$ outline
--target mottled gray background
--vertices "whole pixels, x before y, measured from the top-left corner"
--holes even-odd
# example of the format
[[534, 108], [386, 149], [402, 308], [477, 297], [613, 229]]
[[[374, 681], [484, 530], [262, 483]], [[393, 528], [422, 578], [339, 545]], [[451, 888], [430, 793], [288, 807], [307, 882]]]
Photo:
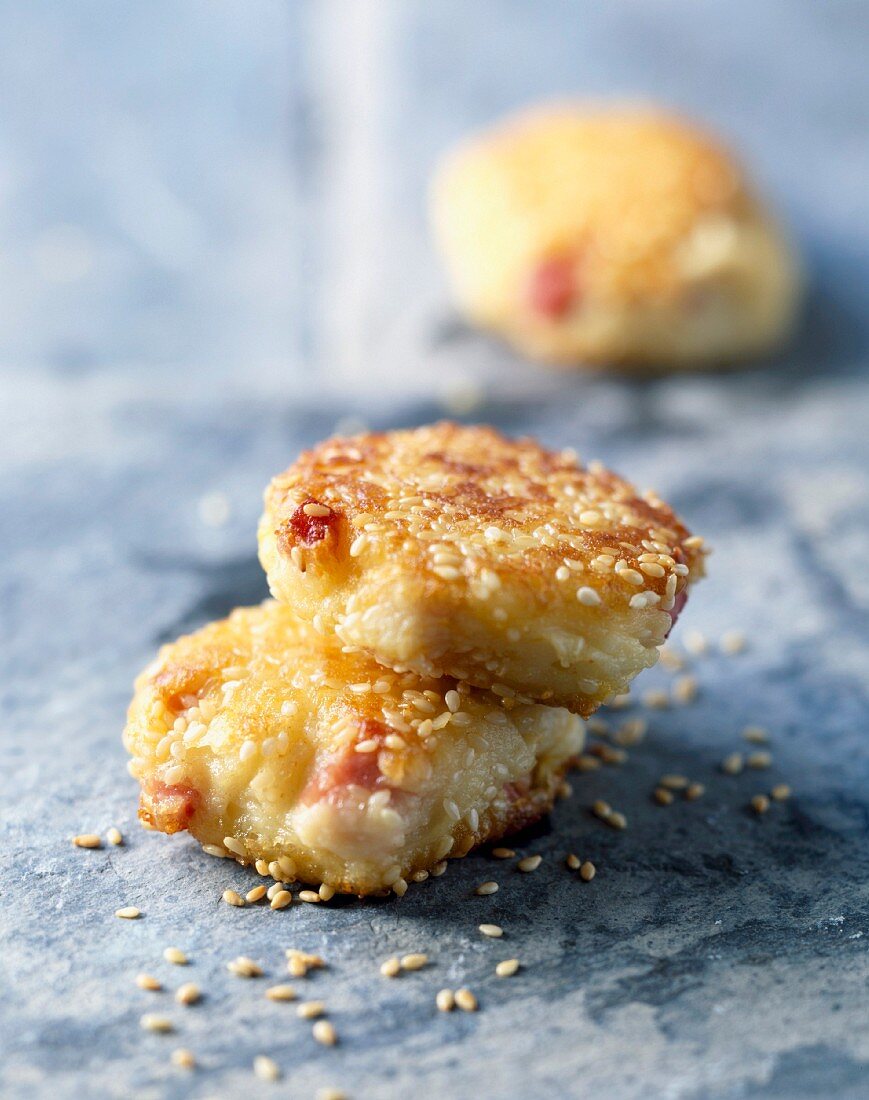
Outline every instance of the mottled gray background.
[[[5, 1097], [161, 1097], [310, 1096], [322, 1085], [342, 1086], [352, 1097], [864, 1097], [869, 1093], [867, 695], [869, 680], [869, 366], [868, 5], [858, 0], [555, 2], [290, 2], [13, 0], [0, 4], [0, 490], [2, 635], [0, 915], [0, 1087]], [[163, 640], [265, 594], [253, 547], [260, 492], [270, 475], [348, 416], [380, 428], [429, 420], [472, 384], [486, 395], [472, 415], [601, 458], [672, 499], [718, 552], [678, 631], [744, 629], [749, 651], [692, 662], [702, 686], [695, 705], [652, 714], [650, 737], [623, 766], [576, 779], [574, 796], [521, 848], [547, 856], [533, 877], [475, 855], [395, 902], [235, 911], [217, 901], [224, 886], [250, 887], [249, 873], [202, 856], [191, 842], [141, 833], [119, 738], [132, 678]], [[751, 372], [647, 381], [550, 376], [464, 328], [452, 313], [425, 234], [424, 191], [434, 157], [459, 134], [532, 97], [565, 92], [652, 94], [707, 118], [740, 148], [798, 237], [811, 275], [804, 328], [791, 351]], [[223, 968], [240, 951], [279, 974], [285, 946], [322, 950], [331, 966], [308, 982], [326, 1000], [343, 1041], [333, 1051], [316, 1046], [305, 1023]], [[715, 768], [749, 721], [768, 726], [774, 738], [774, 769], [727, 779]], [[707, 783], [703, 801], [660, 809], [648, 799], [655, 776], [674, 769]], [[205, 1002], [187, 1010], [132, 985], [138, 970], [202, 985]], [[384, 956], [426, 950], [431, 968], [389, 984], [376, 973]], [[437, 1014], [433, 993], [465, 983], [479, 994], [479, 1014]], [[71, 833], [122, 826], [128, 845], [99, 853], [72, 850]], [[750, 795], [787, 779], [796, 796], [758, 821], [744, 810]], [[613, 834], [587, 814], [598, 795], [627, 812], [629, 830]], [[596, 860], [599, 876], [584, 886], [560, 865], [569, 848]], [[257, 1084], [249, 1068], [257, 1053], [270, 1053], [285, 1071], [280, 1085]], [[178, 1022], [174, 1038], [141, 1032], [138, 1016], [164, 1010]], [[169, 1066], [168, 1052], [187, 1045], [202, 1063], [192, 1076]], [[494, 962], [516, 954], [525, 967], [514, 979], [494, 979]], [[187, 972], [161, 962], [168, 943], [190, 951]], [[502, 882], [496, 897], [474, 898], [472, 886], [490, 876]], [[119, 904], [139, 904], [145, 916], [135, 924], [112, 917]], [[479, 920], [503, 922], [503, 941], [483, 940]], [[228, 504], [227, 522], [214, 526], [214, 502]]]

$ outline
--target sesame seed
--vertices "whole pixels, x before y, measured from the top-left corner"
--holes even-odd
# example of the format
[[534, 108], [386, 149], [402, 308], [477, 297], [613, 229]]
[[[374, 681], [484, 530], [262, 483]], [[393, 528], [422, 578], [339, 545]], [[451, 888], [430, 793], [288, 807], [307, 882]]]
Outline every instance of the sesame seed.
[[654, 689], [646, 691], [642, 697], [642, 701], [645, 706], [652, 709], [666, 709], [670, 704], [670, 698], [668, 692], [662, 689]]
[[253, 1061], [253, 1071], [256, 1077], [265, 1081], [276, 1081], [281, 1077], [281, 1072], [280, 1068], [274, 1060], [267, 1056], [263, 1055], [257, 1055]]
[[333, 898], [335, 894], [335, 889], [330, 885], [326, 883], [322, 883], [319, 888], [318, 892], [322, 901], [327, 902]]
[[119, 918], [128, 920], [137, 919], [141, 916], [141, 912], [136, 906], [129, 906], [117, 909], [115, 912], [115, 916]]
[[707, 653], [708, 649], [708, 643], [704, 635], [698, 631], [693, 631], [688, 633], [684, 640], [684, 644], [689, 653], [695, 656], [701, 656]]
[[194, 1069], [196, 1065], [195, 1057], [191, 1051], [185, 1048], [179, 1048], [171, 1052], [170, 1059], [172, 1064], [177, 1067], [187, 1069]]
[[783, 801], [788, 799], [792, 793], [791, 787], [789, 785], [782, 783], [773, 787], [770, 793], [773, 800], [778, 801]]
[[501, 961], [495, 966], [495, 972], [498, 977], [509, 977], [515, 975], [519, 968], [519, 960], [515, 958]]
[[245, 900], [250, 903], [256, 902], [262, 899], [267, 893], [267, 888], [263, 883], [251, 889], [245, 896]]
[[689, 779], [683, 775], [673, 774], [668, 774], [663, 776], [659, 780], [659, 786], [672, 790], [681, 790], [689, 787]]
[[738, 775], [743, 771], [744, 765], [744, 760], [741, 753], [735, 752], [726, 757], [722, 762], [720, 766], [722, 771], [726, 774], [733, 775]]
[[312, 1031], [313, 1038], [318, 1042], [324, 1045], [333, 1046], [338, 1042], [338, 1035], [333, 1025], [327, 1020], [320, 1019], [316, 1021], [313, 1026]]
[[188, 965], [188, 958], [185, 953], [178, 948], [170, 946], [164, 949], [163, 954], [164, 960], [175, 965]]
[[300, 891], [299, 895], [299, 899], [304, 902], [312, 904], [317, 904], [322, 900], [318, 892], [308, 889]]
[[435, 999], [437, 1008], [443, 1012], [447, 1012], [452, 1011], [455, 1006], [455, 997], [452, 991], [448, 989], [442, 989], [437, 994]]
[[201, 992], [198, 986], [193, 983], [183, 983], [176, 992], [175, 998], [178, 1003], [185, 1005], [191, 1005], [197, 1002], [201, 999]]
[[224, 847], [235, 854], [244, 857], [246, 854], [246, 848], [240, 841], [233, 837], [225, 837], [223, 840]]
[[202, 851], [208, 855], [217, 858], [226, 858], [228, 854], [225, 849], [221, 846], [209, 844], [204, 844], [202, 847]]
[[727, 655], [735, 655], [744, 651], [746, 647], [746, 638], [740, 631], [729, 631], [722, 636], [720, 644], [721, 651]]
[[759, 815], [767, 812], [770, 804], [769, 799], [765, 794], [759, 794], [752, 797], [750, 804], [752, 809]]
[[678, 676], [674, 682], [672, 692], [674, 701], [682, 705], [686, 705], [692, 702], [696, 698], [698, 691], [698, 685], [695, 677], [688, 675]]
[[398, 957], [391, 957], [383, 962], [380, 967], [380, 973], [383, 977], [392, 978], [397, 976], [401, 969], [401, 964]]
[[613, 736], [614, 741], [621, 746], [632, 746], [640, 743], [645, 737], [648, 727], [647, 721], [643, 718], [637, 717], [626, 721], [622, 724]]
[[499, 884], [494, 881], [487, 881], [478, 885], [475, 890], [475, 894], [481, 896], [485, 896], [493, 894], [497, 892], [499, 888]]
[[227, 969], [236, 976], [247, 978], [253, 978], [262, 976], [263, 972], [262, 968], [253, 960], [248, 957], [240, 956], [227, 964]]
[[572, 853], [569, 853], [566, 857], [566, 866], [571, 870], [578, 870], [581, 865], [579, 857]]
[[577, 598], [579, 602], [585, 606], [592, 607], [601, 605], [601, 598], [595, 590], [588, 586], [581, 586], [577, 592]]
[[596, 800], [591, 807], [592, 813], [596, 816], [603, 819], [613, 812], [610, 805], [603, 800]]
[[123, 836], [120, 830], [116, 827], [112, 826], [106, 831], [106, 838], [109, 844], [113, 846], [121, 846], [123, 843]]
[[756, 744], [767, 744], [770, 739], [766, 730], [761, 727], [755, 726], [748, 726], [743, 730], [742, 737], [748, 742]]
[[656, 787], [653, 793], [653, 797], [658, 804], [664, 806], [672, 804], [675, 797], [671, 791], [662, 787]]
[[684, 796], [686, 800], [691, 801], [699, 799], [705, 792], [705, 788], [704, 784], [697, 782], [693, 782], [685, 789]]
[[159, 1033], [168, 1033], [174, 1031], [174, 1026], [171, 1020], [164, 1016], [149, 1013], [143, 1015], [140, 1019], [140, 1025], [143, 1029]]
[[746, 764], [749, 768], [756, 769], [764, 769], [770, 767], [772, 763], [772, 757], [770, 753], [765, 751], [755, 752], [748, 755], [746, 759]]
[[272, 901], [276, 895], [284, 890], [284, 883], [278, 881], [269, 886], [266, 892], [266, 896], [269, 901]]
[[414, 971], [422, 969], [428, 962], [428, 956], [421, 953], [411, 953], [402, 957], [400, 963], [402, 969], [408, 971]]
[[403, 897], [407, 893], [408, 885], [404, 878], [399, 877], [392, 885], [392, 889], [399, 898]]
[[312, 1019], [322, 1016], [326, 1012], [326, 1007], [323, 1001], [314, 1000], [301, 1002], [297, 1007], [296, 1012], [299, 1018]]
[[455, 1003], [462, 1011], [469, 1012], [473, 1012], [477, 1010], [478, 1006], [477, 1000], [473, 993], [467, 988], [460, 988], [454, 993]]
[[324, 505], [314, 502], [308, 502], [303, 507], [303, 512], [310, 517], [323, 517], [331, 515], [331, 509]]
[[623, 568], [617, 571], [617, 576], [622, 580], [632, 585], [637, 586], [642, 585], [644, 579], [642, 573], [632, 568]]
[[596, 875], [596, 866], [590, 861], [584, 861], [579, 870], [581, 879], [586, 882], [590, 882]]
[[580, 754], [574, 762], [576, 770], [582, 773], [596, 770], [601, 767], [601, 761], [596, 757], [589, 754]]
[[447, 861], [441, 860], [432, 867], [430, 873], [431, 877], [440, 877], [447, 871]]
[[296, 1000], [297, 994], [293, 986], [286, 984], [277, 984], [266, 989], [265, 993], [265, 997], [270, 1000], [276, 1002], [287, 1002]]
[[233, 889], [227, 888], [222, 895], [222, 900], [229, 905], [237, 907], [244, 907], [246, 903], [244, 898]]
[[293, 895], [287, 890], [279, 890], [270, 901], [270, 909], [277, 910], [285, 908], [291, 904]]
[[624, 830], [627, 826], [627, 820], [625, 815], [619, 812], [614, 811], [607, 815], [605, 819], [606, 823], [611, 827], [618, 830]]
[[340, 1089], [329, 1087], [318, 1090], [316, 1094], [315, 1100], [348, 1100], [347, 1095]]
[[518, 860], [517, 867], [520, 872], [527, 873], [533, 872], [540, 866], [543, 857], [539, 854], [533, 854]]
[[89, 849], [97, 849], [102, 847], [102, 840], [99, 834], [91, 833], [87, 834], [80, 834], [72, 838], [73, 845], [80, 848]]
[[492, 938], [499, 938], [503, 936], [503, 930], [501, 926], [494, 924], [489, 924], [485, 923], [478, 926], [479, 931], [485, 936]]
[[137, 986], [141, 989], [151, 991], [158, 991], [162, 990], [162, 983], [154, 977], [145, 973], [140, 973], [135, 980]]

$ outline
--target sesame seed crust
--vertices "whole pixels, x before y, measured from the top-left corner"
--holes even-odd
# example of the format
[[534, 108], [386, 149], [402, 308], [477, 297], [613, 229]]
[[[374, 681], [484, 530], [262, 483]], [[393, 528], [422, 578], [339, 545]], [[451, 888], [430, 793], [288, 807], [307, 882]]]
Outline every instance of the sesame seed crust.
[[[275, 879], [265, 894], [274, 910], [294, 899], [286, 884], [298, 880], [318, 887], [295, 894], [302, 901], [327, 902], [335, 891], [368, 894], [388, 887], [398, 894], [427, 870], [437, 874], [441, 861], [527, 825], [549, 811], [567, 765], [583, 745], [583, 723], [566, 709], [510, 700], [458, 681], [390, 672], [320, 636], [284, 606], [272, 601], [238, 612], [164, 648], [137, 681], [124, 738], [141, 785], [140, 816], [146, 826], [170, 833], [186, 828], [209, 850], [221, 851]], [[244, 906], [246, 897], [229, 887], [223, 897], [230, 906]]]
[[[499, 693], [561, 705], [587, 715], [653, 662], [684, 602], [689, 583], [703, 575], [704, 549], [664, 502], [597, 465], [582, 466], [572, 454], [551, 452], [530, 439], [511, 440], [489, 427], [444, 422], [413, 430], [330, 439], [308, 452], [269, 485], [259, 532], [260, 555], [274, 595], [291, 605], [321, 633], [335, 633], [345, 646], [366, 653], [386, 668], [434, 677], [450, 676]], [[297, 515], [313, 501], [330, 511], [322, 539], [298, 533]]]

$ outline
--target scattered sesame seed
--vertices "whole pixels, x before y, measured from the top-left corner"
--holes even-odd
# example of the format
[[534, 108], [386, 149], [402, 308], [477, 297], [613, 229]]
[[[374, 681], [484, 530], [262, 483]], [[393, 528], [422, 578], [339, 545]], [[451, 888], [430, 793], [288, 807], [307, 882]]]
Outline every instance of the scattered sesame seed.
[[724, 634], [721, 639], [720, 646], [722, 652], [727, 655], [735, 655], [744, 651], [747, 645], [745, 635], [738, 631], [729, 631]]
[[765, 794], [759, 794], [752, 797], [750, 804], [752, 809], [759, 815], [767, 812], [770, 804], [769, 799]]
[[158, 991], [162, 990], [162, 983], [154, 977], [145, 973], [140, 973], [135, 980], [137, 986], [141, 989], [151, 991]]
[[499, 884], [494, 881], [487, 881], [478, 885], [475, 890], [475, 894], [482, 896], [490, 895], [496, 893], [499, 889]]
[[228, 854], [225, 849], [221, 846], [209, 844], [204, 844], [202, 847], [202, 851], [207, 855], [218, 858], [226, 858]]
[[642, 702], [646, 707], [654, 709], [664, 709], [670, 706], [670, 698], [668, 692], [663, 689], [652, 689], [645, 692], [642, 698]]
[[649, 725], [645, 719], [639, 717], [630, 719], [622, 724], [613, 736], [614, 741], [621, 746], [632, 746], [640, 743], [644, 739]]
[[653, 797], [658, 804], [664, 806], [672, 804], [674, 800], [674, 794], [668, 789], [661, 787], [656, 787], [653, 793]]
[[286, 984], [278, 984], [265, 989], [265, 998], [275, 1002], [287, 1002], [296, 1000], [297, 994], [293, 986]]
[[408, 885], [405, 879], [400, 877], [392, 883], [392, 891], [400, 898], [406, 894], [408, 887]]
[[380, 973], [383, 977], [392, 978], [397, 976], [401, 969], [401, 964], [398, 957], [391, 957], [383, 962], [380, 967]]
[[524, 873], [530, 873], [534, 871], [540, 866], [543, 857], [539, 854], [533, 854], [519, 860], [517, 864], [517, 869]]
[[321, 1016], [326, 1012], [326, 1007], [323, 1001], [313, 1000], [299, 1003], [296, 1010], [297, 1015], [301, 1018], [308, 1019], [313, 1019]]
[[581, 773], [597, 770], [601, 767], [601, 760], [591, 754], [583, 753], [576, 757], [574, 761], [575, 768]]
[[566, 857], [566, 866], [571, 870], [577, 870], [580, 868], [581, 864], [579, 857], [572, 853], [569, 853]]
[[177, 1067], [187, 1069], [194, 1069], [196, 1065], [195, 1057], [191, 1051], [185, 1048], [178, 1048], [171, 1053], [170, 1057], [171, 1063]]
[[270, 901], [270, 909], [277, 910], [285, 908], [291, 904], [293, 897], [290, 891], [284, 890], [279, 890]]
[[460, 988], [454, 993], [455, 1003], [462, 1011], [469, 1012], [473, 1012], [477, 1010], [478, 1006], [477, 1000], [473, 993], [467, 988]]
[[331, 1046], [335, 1045], [338, 1041], [338, 1035], [333, 1025], [328, 1020], [320, 1019], [315, 1022], [312, 1029], [313, 1038], [318, 1042], [324, 1045]]
[[318, 892], [322, 901], [327, 902], [333, 898], [335, 894], [335, 889], [330, 885], [326, 883], [322, 883], [319, 888]]
[[447, 861], [441, 860], [432, 867], [430, 873], [431, 877], [440, 877], [447, 871]]
[[330, 1087], [319, 1089], [314, 1100], [348, 1100], [346, 1093], [339, 1089]]
[[744, 770], [744, 760], [741, 753], [735, 752], [725, 758], [721, 764], [721, 770], [725, 773], [731, 775], [738, 775]]
[[175, 998], [178, 1003], [185, 1005], [193, 1005], [201, 999], [201, 992], [198, 986], [193, 983], [184, 983], [176, 990]]
[[168, 1033], [174, 1031], [174, 1026], [171, 1020], [164, 1016], [149, 1013], [143, 1015], [140, 1019], [140, 1025], [143, 1029], [160, 1033]]
[[267, 1056], [263, 1055], [257, 1055], [253, 1061], [253, 1073], [260, 1079], [266, 1081], [276, 1081], [281, 1077], [281, 1072], [280, 1068], [274, 1060]]
[[129, 906], [117, 909], [115, 912], [115, 916], [119, 918], [128, 920], [137, 919], [141, 916], [141, 912], [136, 906]]
[[632, 701], [628, 692], [627, 692], [615, 696], [607, 701], [607, 706], [611, 709], [616, 710], [623, 709], [631, 705]]
[[768, 744], [770, 739], [768, 732], [760, 726], [748, 726], [743, 730], [742, 737], [748, 742], [756, 744]]
[[442, 989], [437, 994], [435, 999], [437, 1008], [443, 1012], [447, 1012], [452, 1011], [455, 1006], [455, 997], [453, 992], [448, 989]]
[[322, 900], [318, 892], [308, 889], [300, 891], [299, 896], [299, 900], [307, 903], [314, 904], [320, 903]]
[[262, 899], [267, 893], [267, 888], [263, 883], [251, 889], [245, 896], [245, 900], [250, 903], [256, 902]]
[[483, 923], [478, 926], [479, 931], [485, 936], [493, 938], [499, 938], [503, 936], [503, 930], [501, 926], [494, 924]]
[[163, 954], [164, 960], [175, 965], [188, 965], [188, 958], [186, 954], [178, 948], [170, 946], [164, 949]]
[[619, 812], [613, 811], [604, 819], [609, 826], [618, 830], [624, 830], [627, 826], [627, 819], [625, 815]]
[[698, 684], [695, 677], [688, 675], [684, 675], [676, 678], [673, 685], [672, 693], [674, 701], [681, 705], [686, 705], [694, 701], [698, 692]]
[[492, 857], [499, 859], [509, 859], [515, 857], [516, 853], [514, 849], [503, 847], [497, 847], [492, 850]]
[[770, 793], [773, 800], [778, 801], [783, 801], [788, 799], [792, 793], [791, 787], [789, 785], [782, 783], [773, 787]]
[[408, 971], [414, 971], [422, 969], [428, 962], [428, 955], [421, 953], [412, 953], [406, 955], [401, 958], [400, 963], [402, 969]]
[[222, 893], [222, 900], [229, 905], [237, 907], [244, 907], [246, 903], [244, 898], [233, 889], [229, 888]]
[[604, 819], [612, 813], [612, 809], [610, 805], [603, 800], [596, 800], [593, 804], [591, 808], [592, 813], [599, 818]]
[[691, 801], [699, 799], [705, 792], [705, 785], [698, 782], [693, 782], [685, 789], [684, 796], [686, 800]]
[[668, 774], [661, 777], [658, 782], [659, 786], [672, 790], [681, 790], [689, 787], [689, 779], [683, 775], [673, 774]]
[[590, 882], [596, 875], [596, 866], [590, 861], [584, 861], [579, 870], [581, 879], [586, 882]]
[[514, 958], [501, 961], [495, 966], [495, 972], [498, 977], [509, 977], [515, 975], [519, 968], [519, 960]]
[[693, 631], [688, 633], [684, 640], [684, 644], [689, 653], [695, 656], [701, 656], [707, 653], [708, 649], [708, 643], [704, 635], [698, 631]]
[[253, 960], [248, 957], [240, 956], [227, 964], [227, 969], [236, 976], [247, 978], [253, 978], [262, 976], [263, 972], [262, 968]]
[[99, 834], [91, 833], [86, 834], [80, 834], [72, 838], [73, 845], [80, 848], [89, 849], [97, 849], [102, 847], [102, 840]]
[[270, 886], [269, 886], [266, 892], [266, 896], [269, 901], [271, 901], [280, 893], [284, 891], [284, 884], [281, 882], [275, 882]]
[[240, 841], [233, 837], [225, 837], [223, 840], [224, 847], [235, 854], [244, 857], [246, 854], [246, 848]]
[[326, 964], [324, 959], [318, 955], [306, 953], [292, 948], [286, 950], [288, 972], [294, 977], [305, 977], [309, 969], [325, 968]]
[[112, 826], [106, 831], [106, 838], [109, 844], [113, 846], [119, 846], [123, 844], [123, 836], [120, 830], [116, 827]]
[[754, 769], [764, 769], [770, 767], [772, 763], [772, 757], [770, 753], [765, 751], [755, 752], [748, 755], [745, 762], [748, 767]]

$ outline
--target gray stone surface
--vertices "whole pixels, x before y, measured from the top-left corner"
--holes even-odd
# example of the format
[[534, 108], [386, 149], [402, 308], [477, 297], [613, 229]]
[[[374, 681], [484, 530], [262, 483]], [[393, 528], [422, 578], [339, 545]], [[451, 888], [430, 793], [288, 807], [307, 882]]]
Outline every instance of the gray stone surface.
[[[4, 5], [0, 297], [8, 314], [0, 335], [0, 668], [1, 1094], [12, 1097], [234, 1097], [248, 1090], [303, 1097], [328, 1084], [372, 1100], [400, 1096], [861, 1097], [869, 1093], [867, 1002], [869, 914], [869, 628], [869, 385], [866, 8], [862, 3], [377, 4]], [[650, 713], [650, 735], [623, 766], [576, 778], [574, 796], [520, 847], [546, 856], [534, 876], [476, 854], [395, 901], [234, 910], [218, 902], [223, 887], [250, 888], [250, 873], [204, 856], [192, 842], [141, 833], [119, 738], [132, 678], [161, 642], [266, 593], [253, 548], [260, 491], [271, 474], [347, 416], [384, 428], [443, 415], [443, 388], [470, 378], [486, 393], [474, 416], [599, 458], [667, 495], [717, 550], [677, 632], [745, 630], [749, 650], [692, 661], [702, 689], [692, 706]], [[459, 132], [528, 97], [564, 89], [646, 91], [694, 108], [734, 136], [793, 223], [812, 273], [803, 333], [788, 354], [751, 372], [642, 381], [548, 376], [463, 328], [450, 313], [425, 239], [421, 194], [433, 155]], [[319, 1048], [291, 1007], [264, 1000], [265, 979], [241, 981], [224, 970], [230, 957], [249, 953], [277, 977], [285, 946], [323, 952], [330, 968], [296, 985], [327, 1002], [342, 1043]], [[750, 722], [773, 734], [774, 768], [726, 778], [716, 768]], [[707, 784], [703, 800], [660, 809], [648, 798], [656, 776], [681, 771]], [[134, 987], [138, 971], [202, 986], [204, 1002], [189, 1009]], [[478, 993], [479, 1014], [437, 1014], [434, 992], [465, 983]], [[426, 950], [431, 967], [388, 983], [376, 971], [385, 956]], [[126, 834], [123, 848], [76, 852], [68, 837], [116, 823]], [[795, 797], [758, 820], [745, 809], [751, 794], [787, 780]], [[612, 833], [587, 813], [597, 796], [624, 810], [630, 828]], [[281, 1084], [260, 1085], [249, 1070], [256, 1054], [269, 1053], [285, 1071]], [[586, 885], [562, 868], [568, 849], [595, 860], [600, 874]], [[164, 1010], [178, 1025], [175, 1037], [142, 1032], [139, 1015]], [[230, 517], [219, 527], [203, 522], [202, 497], [225, 493]], [[195, 1051], [202, 1067], [190, 1075], [168, 1065], [178, 1045]], [[524, 963], [516, 978], [495, 979], [494, 962], [515, 955]], [[186, 971], [161, 961], [168, 943], [190, 952]], [[485, 940], [475, 929], [481, 920], [503, 923], [504, 940]], [[138, 923], [113, 918], [124, 903], [143, 909]], [[472, 887], [493, 877], [500, 893], [477, 899]], [[654, 669], [644, 687], [669, 681]]]

